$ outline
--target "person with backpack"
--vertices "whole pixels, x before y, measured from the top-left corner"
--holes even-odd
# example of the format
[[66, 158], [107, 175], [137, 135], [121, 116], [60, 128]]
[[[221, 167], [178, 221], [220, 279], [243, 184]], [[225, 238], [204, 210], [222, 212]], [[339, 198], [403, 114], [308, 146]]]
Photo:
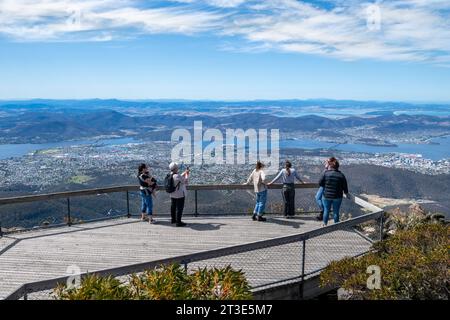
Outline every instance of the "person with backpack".
[[152, 216], [153, 214], [153, 203], [152, 196], [157, 186], [157, 180], [153, 177], [150, 174], [148, 166], [144, 163], [141, 163], [138, 168], [138, 179], [140, 187], [141, 203], [141, 221], [148, 221], [153, 224], [155, 221]]
[[171, 223], [176, 225], [178, 227], [183, 227], [187, 224], [181, 221], [184, 208], [185, 200], [187, 193], [186, 187], [188, 182], [190, 171], [188, 167], [182, 174], [179, 174], [179, 168], [177, 163], [173, 162], [169, 164], [170, 173], [166, 177], [164, 182], [165, 190], [170, 194], [171, 202]]
[[302, 183], [304, 183], [298, 174], [298, 173], [292, 166], [290, 161], [286, 160], [285, 164], [285, 168], [282, 169], [278, 174], [268, 185], [275, 183], [281, 179], [283, 184], [282, 192], [284, 203], [284, 216], [287, 218], [293, 217], [295, 214], [295, 181], [296, 179]]
[[261, 221], [263, 222], [267, 220], [263, 216], [267, 199], [266, 175], [263, 169], [265, 165], [261, 162], [257, 160], [256, 167], [252, 172], [248, 178], [245, 184], [250, 184], [253, 182], [254, 187], [254, 191], [256, 194], [256, 202], [252, 218], [255, 221]]
[[323, 222], [323, 226], [326, 226], [328, 224], [329, 214], [331, 210], [331, 207], [333, 207], [334, 218], [334, 222], [337, 223], [339, 222], [340, 207], [341, 207], [342, 201], [344, 195], [349, 199], [349, 194], [347, 182], [345, 175], [339, 170], [339, 163], [337, 159], [333, 157], [328, 159], [328, 170], [325, 171], [321, 178], [319, 182], [319, 186], [323, 187], [323, 193], [322, 200], [324, 209]]

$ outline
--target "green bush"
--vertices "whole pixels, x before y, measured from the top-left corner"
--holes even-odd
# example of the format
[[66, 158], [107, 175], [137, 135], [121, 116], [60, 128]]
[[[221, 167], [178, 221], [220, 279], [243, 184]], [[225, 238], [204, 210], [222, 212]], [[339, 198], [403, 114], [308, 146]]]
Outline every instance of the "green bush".
[[251, 299], [252, 295], [250, 291], [250, 287], [244, 275], [241, 271], [235, 271], [229, 266], [222, 269], [218, 268], [210, 269], [205, 268], [199, 269], [190, 276], [190, 289], [193, 299], [200, 300], [240, 300]]
[[100, 277], [94, 274], [83, 279], [80, 287], [76, 288], [74, 287], [68, 288], [64, 285], [59, 284], [55, 290], [55, 295], [58, 299], [65, 300], [128, 300], [134, 298], [128, 286], [124, 285], [118, 280], [112, 277]]
[[132, 299], [143, 300], [230, 300], [251, 299], [252, 295], [249, 285], [242, 271], [233, 270], [230, 266], [224, 268], [200, 269], [192, 273], [188, 273], [178, 264], [168, 265], [152, 270], [148, 270], [138, 275], [134, 274], [130, 276], [128, 281], [123, 283], [112, 277], [106, 277], [102, 278], [95, 275], [90, 275], [84, 278], [78, 288], [68, 288], [64, 285], [58, 286], [55, 290], [56, 299], [71, 300], [128, 300]]
[[[373, 245], [373, 252], [359, 258], [346, 258], [340, 261], [333, 262], [321, 273], [321, 286], [341, 287], [350, 292], [352, 299], [448, 299], [450, 290], [449, 252], [450, 244], [449, 237], [450, 233], [448, 225], [436, 223], [420, 224], [405, 230], [399, 230], [388, 238]], [[381, 289], [367, 289], [367, 280], [369, 276], [366, 272], [367, 268], [372, 265], [379, 266], [381, 271]]]
[[160, 269], [146, 271], [140, 275], [131, 275], [130, 286], [136, 299], [165, 300], [184, 300], [192, 298], [189, 288], [189, 283], [190, 281], [189, 276], [180, 265], [175, 264], [173, 265], [165, 266]]

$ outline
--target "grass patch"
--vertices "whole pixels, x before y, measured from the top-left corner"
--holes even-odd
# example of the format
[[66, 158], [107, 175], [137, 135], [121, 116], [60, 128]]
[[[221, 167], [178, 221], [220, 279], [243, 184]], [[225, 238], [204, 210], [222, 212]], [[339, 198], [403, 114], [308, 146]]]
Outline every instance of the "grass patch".
[[78, 175], [70, 178], [69, 183], [78, 184], [83, 184], [88, 182], [92, 180], [93, 180], [93, 178], [87, 175]]

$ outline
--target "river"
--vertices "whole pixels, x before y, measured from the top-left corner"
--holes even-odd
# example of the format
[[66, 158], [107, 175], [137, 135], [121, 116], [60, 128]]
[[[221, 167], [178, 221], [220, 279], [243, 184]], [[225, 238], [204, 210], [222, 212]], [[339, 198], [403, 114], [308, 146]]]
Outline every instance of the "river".
[[[435, 161], [450, 158], [450, 136], [432, 139], [433, 144], [400, 144], [391, 147], [387, 146], [376, 146], [360, 144], [339, 144], [307, 139], [285, 140], [280, 141], [280, 148], [323, 149], [333, 149], [342, 151], [372, 153], [397, 153], [420, 154], [425, 158], [430, 159]], [[116, 138], [114, 139], [86, 140], [58, 142], [39, 144], [8, 144], [0, 145], [0, 159], [7, 159], [13, 157], [20, 157], [38, 150], [42, 150], [80, 145], [89, 145], [93, 144], [100, 145], [119, 145], [139, 141], [132, 138]]]

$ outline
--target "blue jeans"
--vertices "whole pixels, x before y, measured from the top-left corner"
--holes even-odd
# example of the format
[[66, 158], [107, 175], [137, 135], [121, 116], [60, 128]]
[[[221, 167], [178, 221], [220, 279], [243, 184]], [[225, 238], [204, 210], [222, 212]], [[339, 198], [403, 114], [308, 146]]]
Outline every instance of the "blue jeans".
[[254, 214], [260, 216], [264, 213], [267, 197], [267, 190], [266, 190], [256, 193], [256, 203], [254, 211]]
[[143, 192], [142, 189], [140, 193], [141, 195], [141, 201], [142, 199], [141, 206], [141, 212], [143, 213], [147, 213], [148, 215], [152, 215], [153, 211], [153, 208], [152, 195], [147, 195], [144, 190]]
[[317, 204], [321, 212], [325, 211], [324, 210], [324, 207], [322, 202], [322, 198], [324, 190], [324, 188], [322, 187], [320, 187], [317, 192], [315, 198]]
[[324, 213], [323, 220], [324, 224], [327, 225], [331, 208], [332, 206], [333, 208], [334, 218], [334, 222], [337, 223], [339, 222], [339, 213], [342, 202], [342, 198], [330, 199], [324, 198], [323, 196], [322, 200], [324, 209]]

